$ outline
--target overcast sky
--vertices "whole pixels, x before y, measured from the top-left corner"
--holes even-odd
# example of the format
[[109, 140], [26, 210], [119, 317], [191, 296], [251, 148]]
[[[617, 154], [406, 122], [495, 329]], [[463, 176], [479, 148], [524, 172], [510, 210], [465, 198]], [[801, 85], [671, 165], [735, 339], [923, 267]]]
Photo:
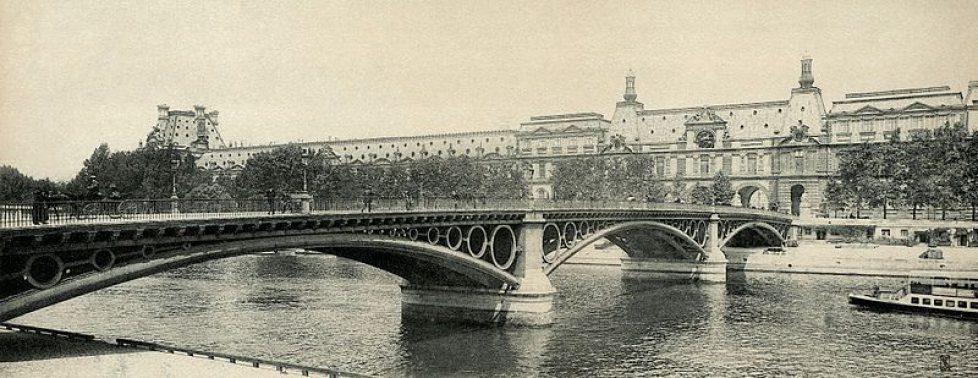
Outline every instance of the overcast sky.
[[195, 103], [220, 111], [222, 133], [226, 140], [253, 143], [406, 135], [513, 128], [534, 115], [597, 111], [609, 117], [623, 90], [625, 71], [635, 70], [639, 100], [651, 108], [787, 99], [799, 76], [799, 59], [806, 53], [814, 58], [815, 85], [821, 88], [828, 106], [848, 92], [942, 85], [964, 92], [969, 80], [978, 80], [977, 5], [974, 1], [734, 1], [698, 2], [489, 1], [215, 2], [149, 1], [115, 6], [102, 1], [0, 1], [0, 164], [12, 165], [31, 176], [70, 179], [99, 143], [106, 141], [113, 150], [133, 149], [155, 125], [157, 103], [189, 111]]

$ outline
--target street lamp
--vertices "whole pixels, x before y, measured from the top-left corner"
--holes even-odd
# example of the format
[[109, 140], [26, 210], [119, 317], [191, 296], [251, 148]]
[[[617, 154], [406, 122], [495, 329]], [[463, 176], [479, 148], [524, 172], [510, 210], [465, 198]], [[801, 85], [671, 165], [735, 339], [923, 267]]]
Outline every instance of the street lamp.
[[176, 181], [177, 169], [179, 168], [181, 161], [178, 154], [175, 150], [173, 145], [171, 143], [170, 147], [170, 151], [171, 175], [172, 180], [171, 189], [171, 199], [178, 199], [177, 192]]
[[170, 152], [171, 182], [171, 204], [171, 213], [175, 214], [179, 212], [178, 208], [177, 199], [178, 199], [176, 185], [176, 180], [177, 170], [179, 167], [181, 162], [180, 160], [179, 153], [175, 151], [173, 143], [169, 145]]
[[303, 167], [303, 188], [302, 190], [304, 194], [308, 191], [307, 186], [307, 168], [309, 164], [310, 158], [310, 152], [303, 152], [301, 156], [301, 163]]

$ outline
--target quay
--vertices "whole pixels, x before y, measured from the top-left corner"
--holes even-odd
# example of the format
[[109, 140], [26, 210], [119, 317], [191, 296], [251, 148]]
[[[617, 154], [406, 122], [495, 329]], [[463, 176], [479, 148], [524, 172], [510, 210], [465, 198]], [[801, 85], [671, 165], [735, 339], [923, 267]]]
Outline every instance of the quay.
[[283, 374], [337, 378], [343, 377], [360, 378], [369, 376], [326, 368], [322, 368], [256, 358], [182, 348], [128, 339], [101, 340], [92, 335], [15, 324], [1, 323], [0, 330], [0, 376], [12, 378], [21, 377], [59, 376], [70, 370], [73, 377], [85, 377], [178, 376], [187, 378], [194, 377], [279, 377]]

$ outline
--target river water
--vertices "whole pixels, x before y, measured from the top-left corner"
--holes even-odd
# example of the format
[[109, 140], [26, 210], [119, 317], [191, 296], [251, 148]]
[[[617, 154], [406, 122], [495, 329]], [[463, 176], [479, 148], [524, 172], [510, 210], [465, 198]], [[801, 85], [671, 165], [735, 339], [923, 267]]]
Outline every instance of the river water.
[[[401, 323], [399, 279], [378, 269], [342, 259], [319, 256], [250, 255], [200, 264], [136, 280], [64, 302], [22, 317], [12, 322], [93, 334], [104, 337], [124, 337], [198, 349], [253, 356], [383, 376], [788, 376], [970, 376], [978, 371], [978, 322], [909, 314], [872, 312], [848, 306], [846, 292], [875, 285], [899, 285], [899, 280], [858, 277], [762, 273], [732, 274], [727, 284], [700, 284], [622, 279], [618, 267], [564, 265], [551, 277], [558, 291], [555, 303], [555, 323], [545, 329]], [[952, 373], [938, 373], [940, 355], [950, 355]]]

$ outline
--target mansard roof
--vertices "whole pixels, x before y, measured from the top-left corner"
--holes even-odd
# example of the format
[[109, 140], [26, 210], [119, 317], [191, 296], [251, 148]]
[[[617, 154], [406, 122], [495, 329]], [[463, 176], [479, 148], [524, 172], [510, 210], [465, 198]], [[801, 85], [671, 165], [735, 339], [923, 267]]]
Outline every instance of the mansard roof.
[[964, 109], [963, 97], [960, 92], [951, 92], [947, 86], [942, 87], [916, 88], [863, 93], [848, 93], [845, 100], [834, 101], [832, 108], [829, 112], [828, 116], [873, 114], [881, 114], [920, 111], [929, 111], [945, 109]]
[[[731, 138], [737, 139], [775, 136], [774, 131], [784, 127], [789, 108], [789, 100], [772, 101], [732, 104], [726, 104], [676, 108], [650, 109], [638, 112], [639, 122], [646, 134], [642, 137], [644, 141], [655, 143], [669, 143], [677, 141], [685, 132], [687, 124], [700, 122], [715, 123], [721, 123], [726, 122], [726, 129]], [[704, 112], [710, 113], [708, 120], [700, 113]], [[695, 119], [697, 114], [701, 114], [699, 120]]]

